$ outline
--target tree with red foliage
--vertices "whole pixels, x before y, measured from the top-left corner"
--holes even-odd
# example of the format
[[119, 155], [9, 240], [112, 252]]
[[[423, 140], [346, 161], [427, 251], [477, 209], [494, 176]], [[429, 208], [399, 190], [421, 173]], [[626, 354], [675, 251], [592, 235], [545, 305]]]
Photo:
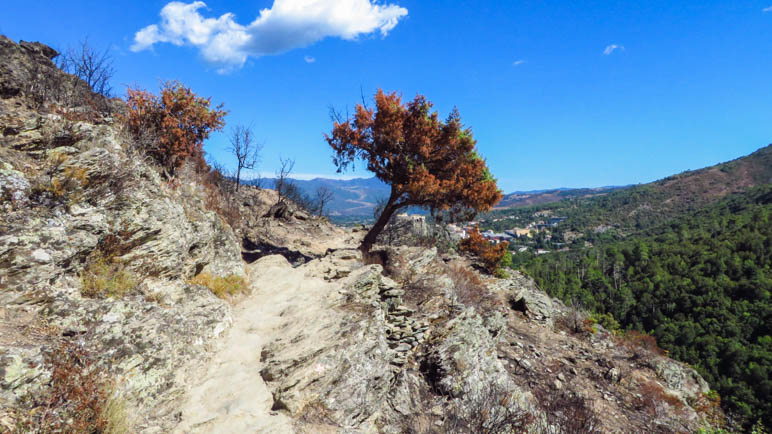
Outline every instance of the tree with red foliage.
[[480, 258], [486, 271], [492, 274], [498, 270], [508, 252], [508, 242], [502, 242], [498, 244], [493, 244], [483, 237], [476, 226], [469, 232], [468, 236], [459, 242], [459, 251], [471, 253]]
[[163, 83], [159, 97], [145, 90], [129, 88], [127, 101], [128, 107], [127, 124], [130, 132], [136, 137], [144, 138], [139, 141], [144, 150], [155, 159], [169, 174], [173, 174], [183, 163], [186, 159], [192, 159], [200, 169], [206, 170], [207, 166], [204, 159], [203, 143], [209, 136], [211, 132], [221, 130], [225, 123], [223, 119], [227, 113], [220, 105], [211, 109], [211, 99], [198, 96], [180, 83], [175, 81]]
[[475, 141], [469, 128], [463, 128], [458, 111], [454, 109], [443, 123], [436, 112], [431, 112], [432, 104], [424, 96], [418, 95], [405, 105], [397, 93], [386, 94], [380, 88], [375, 95], [375, 110], [358, 104], [353, 119], [336, 119], [331, 134], [324, 137], [335, 152], [333, 160], [340, 173], [360, 158], [377, 178], [391, 185], [391, 193], [373, 227], [366, 235], [360, 247], [363, 252], [368, 252], [396, 210], [411, 206], [427, 208], [434, 212], [461, 206], [476, 211], [487, 211], [501, 199], [501, 194], [483, 159], [475, 151]]

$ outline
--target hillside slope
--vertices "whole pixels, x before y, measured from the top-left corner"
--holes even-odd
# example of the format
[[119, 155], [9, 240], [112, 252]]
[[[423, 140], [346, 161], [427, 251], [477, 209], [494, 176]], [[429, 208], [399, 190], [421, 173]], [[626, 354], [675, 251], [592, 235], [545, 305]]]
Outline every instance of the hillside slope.
[[760, 418], [768, 426], [772, 425], [772, 328], [772, 301], [772, 275], [770, 271], [772, 244], [772, 186], [766, 184], [649, 230], [646, 234], [630, 237], [620, 242], [606, 243], [594, 249], [535, 257], [523, 267], [548, 292], [565, 300], [574, 300], [596, 312], [612, 315], [624, 327], [651, 333], [673, 357], [693, 365], [721, 395], [725, 407], [748, 426]]
[[562, 200], [571, 199], [587, 198], [608, 193], [617, 190], [627, 188], [612, 186], [610, 187], [586, 188], [568, 188], [522, 192], [516, 192], [504, 195], [500, 203], [496, 205], [495, 209], [503, 209], [530, 206], [549, 203], [558, 202]]
[[586, 233], [602, 227], [616, 227], [622, 235], [661, 224], [672, 218], [690, 213], [734, 193], [742, 192], [752, 187], [772, 183], [772, 144], [741, 158], [698, 170], [685, 172], [650, 183], [634, 186], [589, 197], [576, 196], [552, 203], [532, 206], [520, 209], [496, 210], [490, 214], [497, 217], [519, 213], [531, 214], [543, 210], [550, 210], [553, 214], [568, 217], [563, 225], [566, 229]]

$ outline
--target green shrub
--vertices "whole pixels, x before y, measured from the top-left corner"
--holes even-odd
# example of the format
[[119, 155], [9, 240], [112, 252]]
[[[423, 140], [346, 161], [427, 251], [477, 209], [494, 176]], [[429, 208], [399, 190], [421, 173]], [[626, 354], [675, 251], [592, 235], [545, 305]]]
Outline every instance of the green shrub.
[[591, 317], [595, 323], [599, 324], [609, 331], [614, 332], [620, 330], [620, 325], [612, 315], [608, 313], [604, 313], [600, 314], [595, 314], [591, 315]]

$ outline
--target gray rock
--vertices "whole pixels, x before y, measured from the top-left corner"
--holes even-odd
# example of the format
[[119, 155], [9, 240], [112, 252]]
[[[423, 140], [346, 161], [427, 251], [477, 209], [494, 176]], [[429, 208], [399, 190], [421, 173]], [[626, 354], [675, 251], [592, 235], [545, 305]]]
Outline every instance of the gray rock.
[[605, 375], [605, 378], [613, 383], [619, 382], [620, 378], [620, 370], [615, 367], [613, 367], [608, 370]]
[[517, 359], [518, 364], [524, 369], [529, 370], [533, 369], [532, 368], [532, 366], [531, 362], [524, 358], [520, 358], [522, 359]]
[[403, 353], [411, 350], [412, 346], [406, 343], [403, 343], [398, 345], [394, 348], [394, 351]]
[[500, 279], [490, 286], [492, 290], [508, 297], [511, 308], [524, 314], [528, 317], [551, 326], [558, 307], [552, 299], [543, 292], [537, 288], [533, 280], [529, 279], [518, 272], [513, 271], [511, 276], [506, 279]]

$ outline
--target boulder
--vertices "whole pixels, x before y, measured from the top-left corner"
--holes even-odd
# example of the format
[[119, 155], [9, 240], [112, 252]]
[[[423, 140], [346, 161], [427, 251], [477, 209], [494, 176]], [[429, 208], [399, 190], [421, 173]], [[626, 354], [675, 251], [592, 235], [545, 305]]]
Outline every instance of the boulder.
[[560, 309], [554, 300], [537, 288], [533, 280], [527, 278], [517, 271], [513, 271], [509, 278], [498, 280], [490, 286], [491, 290], [499, 293], [507, 297], [511, 308], [522, 313], [529, 318], [536, 320], [551, 326], [553, 324], [554, 318]]

